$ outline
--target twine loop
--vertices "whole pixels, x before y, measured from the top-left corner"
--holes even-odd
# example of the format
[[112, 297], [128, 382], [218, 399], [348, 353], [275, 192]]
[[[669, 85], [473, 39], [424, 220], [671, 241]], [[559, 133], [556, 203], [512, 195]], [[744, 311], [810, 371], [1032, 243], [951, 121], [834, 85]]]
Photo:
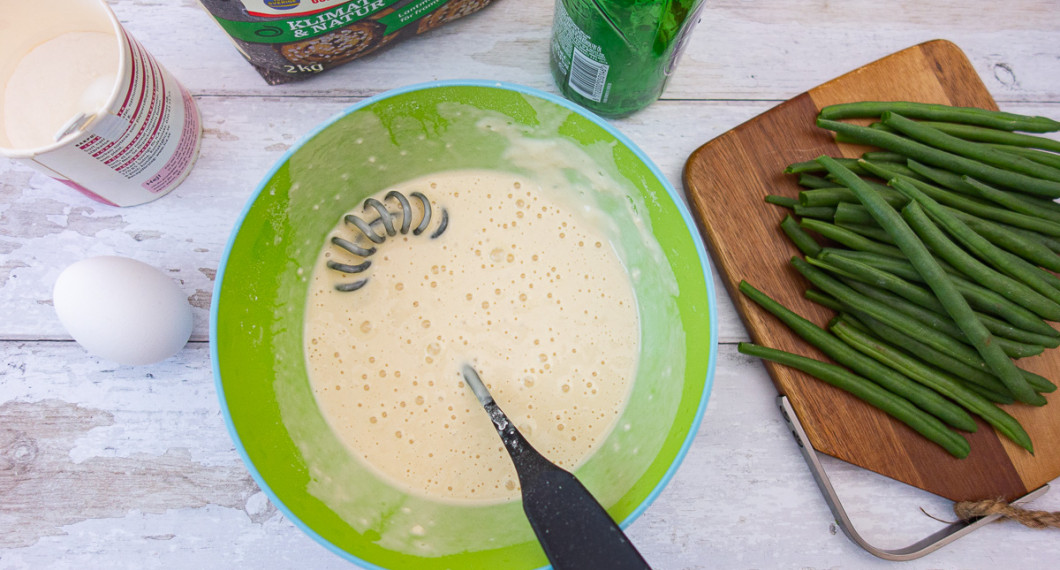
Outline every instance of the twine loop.
[[1060, 528], [1060, 512], [1054, 512], [1026, 509], [1012, 505], [1002, 499], [987, 499], [976, 501], [965, 501], [954, 503], [953, 510], [957, 517], [965, 521], [992, 515], [996, 515], [1013, 520], [1033, 529]]

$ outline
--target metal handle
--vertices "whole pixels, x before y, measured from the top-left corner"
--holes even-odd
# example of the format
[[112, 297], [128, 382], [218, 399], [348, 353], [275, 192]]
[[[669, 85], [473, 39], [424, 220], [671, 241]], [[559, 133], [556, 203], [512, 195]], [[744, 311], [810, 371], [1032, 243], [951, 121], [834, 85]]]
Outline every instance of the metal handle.
[[[895, 561], [903, 561], [917, 559], [937, 550], [985, 525], [998, 519], [1001, 515], [990, 515], [971, 522], [954, 523], [906, 547], [895, 549], [883, 549], [871, 545], [856, 531], [819, 460], [816, 451], [812, 446], [795, 412], [786, 396], [782, 395], [778, 397], [778, 405], [798, 444], [801, 452], [837, 523], [848, 538], [870, 553], [880, 558]], [[1043, 486], [1012, 502], [1016, 504], [1029, 502], [1045, 494], [1049, 488], [1048, 484]]]

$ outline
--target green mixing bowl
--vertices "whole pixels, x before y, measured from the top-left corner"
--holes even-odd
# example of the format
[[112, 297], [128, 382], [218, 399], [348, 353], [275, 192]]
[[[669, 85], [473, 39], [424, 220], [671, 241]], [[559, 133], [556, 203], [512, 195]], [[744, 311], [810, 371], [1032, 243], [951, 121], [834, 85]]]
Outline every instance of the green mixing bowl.
[[[449, 169], [493, 169], [532, 177], [540, 164], [528, 148], [553, 148], [553, 155], [589, 160], [596, 172], [558, 168], [574, 186], [604, 174], [620, 189], [589, 198], [620, 229], [614, 244], [633, 278], [641, 327], [641, 352], [629, 402], [606, 440], [573, 472], [624, 527], [646, 509], [673, 475], [695, 434], [711, 389], [716, 352], [715, 293], [705, 250], [694, 224], [679, 195], [644, 154], [606, 122], [560, 98], [528, 88], [491, 82], [464, 81], [423, 84], [388, 92], [351, 107], [317, 129], [280, 160], [248, 202], [232, 234], [218, 270], [211, 314], [211, 349], [216, 385], [230, 434], [254, 478], [281, 512], [316, 540], [344, 558], [368, 568], [538, 568], [548, 564], [518, 503], [469, 505], [410, 495], [386, 483], [337, 440], [319, 411], [307, 377], [303, 344], [303, 328], [309, 273], [335, 221], [377, 191], [420, 176]], [[519, 138], [519, 149], [512, 148], [512, 132]]]

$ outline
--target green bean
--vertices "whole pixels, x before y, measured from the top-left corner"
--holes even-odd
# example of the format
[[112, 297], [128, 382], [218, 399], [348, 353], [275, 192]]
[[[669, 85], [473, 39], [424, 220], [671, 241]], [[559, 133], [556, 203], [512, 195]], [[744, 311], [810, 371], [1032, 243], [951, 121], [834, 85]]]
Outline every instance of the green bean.
[[846, 370], [841, 367], [794, 354], [741, 341], [737, 348], [740, 353], [776, 362], [805, 372], [827, 383], [845, 391], [875, 407], [905, 424], [931, 441], [939, 445], [953, 456], [960, 458], [966, 458], [971, 448], [966, 439], [946, 427], [941, 421], [920, 409], [908, 401], [893, 394], [865, 379]]
[[901, 175], [924, 182], [929, 180], [909, 168], [905, 162], [874, 161], [863, 158], [857, 160], [857, 162], [867, 174], [875, 174], [875, 172], [864, 167], [869, 164], [884, 168], [891, 173], [890, 176], [881, 177], [882, 180], [887, 180], [895, 175]]
[[974, 384], [996, 395], [999, 402], [1010, 403], [1014, 401], [1009, 390], [1001, 382], [999, 378], [977, 366], [967, 363], [959, 358], [934, 348], [912, 337], [893, 327], [856, 310], [850, 310], [860, 323], [864, 324], [873, 334], [895, 346], [898, 346], [910, 354], [969, 383]]
[[[900, 174], [908, 177], [927, 182], [926, 178], [908, 168], [905, 162], [883, 161], [878, 160], [872, 161], [864, 158], [855, 159], [857, 165], [861, 170], [861, 172], [853, 171], [862, 176], [878, 176], [871, 170], [865, 168], [865, 164], [873, 164], [879, 167], [885, 167], [888, 171], [892, 173], [891, 176], [879, 177], [884, 181], [888, 180], [892, 175]], [[837, 183], [839, 181], [832, 175], [830, 174], [824, 177]]]
[[904, 258], [896, 258], [875, 253], [838, 248], [825, 247], [819, 255], [821, 259], [830, 261], [833, 256], [851, 259], [890, 273], [910, 281], [922, 282], [922, 278], [913, 266]]
[[[1035, 333], [1049, 336], [1060, 337], [1060, 332], [1054, 329], [1033, 312], [990, 289], [962, 277], [951, 274], [950, 279], [973, 308], [999, 316], [1015, 326]], [[911, 281], [922, 282], [922, 278], [906, 260], [864, 252], [824, 248], [816, 257], [831, 262], [833, 257], [841, 257], [855, 260]]]
[[852, 278], [866, 284], [890, 291], [922, 307], [930, 309], [936, 312], [943, 310], [942, 306], [931, 292], [924, 288], [908, 282], [895, 275], [856, 260], [840, 256], [826, 255], [824, 259], [816, 257], [807, 257], [806, 261], [816, 266], [838, 275]]
[[959, 137], [966, 140], [989, 143], [995, 143], [1000, 145], [1050, 150], [1056, 152], [1060, 152], [1060, 141], [1044, 137], [972, 125], [943, 122], [925, 121], [921, 123], [953, 136]]
[[[936, 348], [922, 338], [912, 336], [879, 319], [877, 319], [861, 310], [846, 305], [845, 310], [853, 313], [878, 336], [941, 368], [951, 371], [957, 376], [984, 386], [995, 385], [1007, 393], [1011, 394], [998, 377], [989, 371], [988, 366], [974, 350], [967, 350], [962, 346], [956, 351]], [[1017, 368], [1034, 390], [1040, 392], [1054, 392], [1057, 386], [1044, 377], [1029, 371]]]
[[822, 177], [807, 173], [799, 173], [797, 180], [798, 185], [807, 188], [822, 188], [835, 187], [834, 183]]
[[940, 370], [932, 368], [913, 358], [907, 356], [894, 348], [868, 335], [844, 322], [838, 321], [831, 328], [832, 332], [849, 345], [898, 371], [904, 375], [925, 385], [953, 400], [991, 425], [999, 432], [1033, 454], [1033, 447], [1030, 437], [1017, 420], [978, 394], [964, 386], [959, 380]]
[[[843, 281], [854, 290], [889, 306], [893, 309], [911, 317], [924, 324], [940, 334], [945, 334], [960, 342], [975, 347], [956, 323], [944, 311], [944, 307], [941, 312], [926, 308], [881, 288], [847, 278]], [[989, 315], [972, 311], [976, 319], [994, 336], [993, 340], [1009, 357], [1017, 359], [1040, 355], [1044, 352], [1045, 346], [1054, 347], [1059, 343], [1057, 339], [1023, 331]]]
[[997, 223], [997, 225], [1012, 233], [1017, 234], [1027, 239], [1039, 242], [1055, 253], [1060, 253], [1060, 238], [1056, 238], [1028, 230], [1004, 224]]
[[[964, 182], [961, 179], [963, 175], [957, 174], [948, 170], [932, 167], [912, 159], [908, 159], [906, 164], [912, 170], [938, 186], [958, 193], [974, 197], [979, 197], [978, 193]], [[1005, 191], [1011, 194], [1030, 200], [1045, 202], [1050, 200], [1025, 195], [1020, 193]]]
[[881, 122], [874, 122], [869, 125], [870, 128], [881, 131], [894, 134], [901, 134], [899, 131], [889, 126], [885, 125]]
[[868, 251], [899, 258], [903, 257], [902, 252], [893, 246], [876, 242], [849, 230], [823, 221], [812, 219], [803, 219], [800, 223], [804, 229], [815, 232], [826, 238], [831, 239], [848, 247], [862, 251]]
[[[918, 306], [941, 316], [945, 314], [945, 310], [941, 303], [931, 291], [907, 281], [895, 275], [852, 259], [839, 256], [827, 256], [827, 260], [814, 257], [806, 258], [810, 263], [834, 273], [838, 271], [865, 284], [893, 293]], [[1016, 327], [1005, 321], [986, 314], [976, 312], [976, 316], [993, 334], [1022, 343], [1053, 348], [1060, 346], [1060, 338], [1056, 335], [1040, 334]], [[912, 316], [916, 316], [911, 311], [905, 311]], [[864, 290], [862, 294], [870, 294]], [[956, 336], [951, 332], [947, 332], [952, 336]]]
[[825, 106], [819, 113], [819, 118], [832, 120], [861, 117], [880, 117], [886, 111], [898, 112], [908, 117], [927, 120], [969, 124], [1010, 131], [1049, 132], [1060, 130], [1060, 123], [1049, 118], [994, 111], [971, 107], [962, 107], [901, 101], [866, 101]]
[[955, 217], [963, 222], [976, 233], [987, 239], [995, 245], [1028, 261], [1054, 271], [1060, 271], [1060, 255], [1044, 244], [1040, 238], [1030, 237], [1020, 232], [1018, 228], [982, 219], [966, 213], [955, 210], [949, 210]]
[[861, 322], [843, 307], [833, 319], [829, 323], [829, 328], [837, 322], [844, 322], [853, 327], [867, 334], [875, 336], [873, 332], [863, 323]]
[[838, 311], [836, 312], [843, 310], [843, 305], [829, 295], [814, 289], [808, 289], [804, 291], [804, 298], [828, 308]]
[[[1041, 396], [1033, 392], [1023, 376], [1017, 372], [1014, 364], [994, 341], [994, 337], [977, 321], [973, 323], [963, 314], [960, 318], [962, 329], [966, 327], [980, 356], [992, 372], [999, 377], [1017, 400], [1033, 405], [1044, 405], [1045, 401]], [[921, 218], [931, 223], [917, 202], [912, 202], [902, 210], [907, 219], [914, 218]], [[958, 316], [954, 315], [956, 321]]]
[[[837, 186], [826, 188], [820, 188], [800, 191], [799, 198], [800, 203], [806, 206], [834, 206], [843, 202], [854, 203], [859, 203], [853, 193], [849, 188]], [[878, 189], [888, 203], [897, 206], [904, 205], [908, 200], [898, 192], [887, 186], [880, 186]]]
[[[876, 191], [876, 193], [882, 196], [884, 200], [896, 207], [900, 206], [910, 200], [900, 193], [886, 184], [865, 178], [861, 180], [867, 184], [869, 188]], [[827, 176], [835, 184], [835, 188], [841, 188], [850, 191], [842, 181], [836, 179], [831, 175]], [[840, 201], [846, 201], [854, 203], [862, 203], [851, 192], [846, 198]], [[870, 173], [866, 172], [865, 176], [874, 176]]]
[[874, 241], [889, 245], [893, 245], [893, 239], [884, 230], [874, 223], [857, 223], [838, 220], [838, 207], [837, 209], [837, 217], [835, 225], [839, 227], [853, 232]]
[[[853, 173], [827, 156], [818, 159], [828, 170], [830, 174], [841, 177], [873, 215], [877, 222], [894, 237], [899, 249], [904, 253], [945, 307], [947, 312], [965, 334], [993, 372], [997, 374], [1017, 399], [1028, 404], [1043, 405], [1047, 402], [1041, 395], [1033, 391], [991, 334], [975, 316], [971, 308], [946, 275], [922, 241], [895, 210], [869, 188]], [[900, 180], [895, 188], [907, 194]], [[917, 202], [910, 202], [906, 209], [915, 206]]]
[[808, 256], [816, 256], [822, 248], [816, 240], [802, 229], [797, 222], [792, 216], [788, 215], [781, 222], [780, 227], [800, 252]]
[[[834, 217], [835, 224], [861, 224], [878, 225], [865, 206], [858, 202], [844, 202], [837, 205]], [[905, 200], [903, 203], [893, 207], [900, 207], [909, 201]]]
[[906, 220], [914, 227], [917, 233], [937, 255], [965, 274], [970, 279], [998, 293], [1013, 302], [1022, 306], [1044, 319], [1052, 321], [1060, 321], [1060, 305], [1039, 293], [1034, 289], [1021, 282], [995, 270], [979, 261], [949, 239], [919, 208], [915, 209], [923, 216], [906, 216]]
[[941, 226], [960, 243], [1000, 271], [1023, 282], [1028, 286], [1054, 302], [1060, 304], [1060, 279], [1031, 264], [1022, 258], [1004, 251], [970, 228], [963, 222], [939, 206], [937, 202], [918, 190], [915, 186], [900, 179], [894, 179], [892, 186], [918, 203], [934, 222]]
[[[889, 163], [873, 162], [866, 161], [858, 164], [875, 176], [888, 181], [903, 174]], [[946, 170], [932, 169], [932, 173], [943, 173], [952, 177], [956, 177], [957, 187], [953, 188], [940, 184], [941, 188], [932, 186], [938, 193], [950, 190], [958, 193], [957, 200], [961, 199], [959, 195], [970, 196], [977, 196], [971, 188], [965, 188], [958, 175], [953, 174]], [[918, 172], [918, 185], [926, 187], [933, 182], [937, 183], [932, 177], [923, 175], [911, 165], [924, 166], [911, 159], [906, 162], [908, 171]], [[948, 183], [952, 179], [946, 179]], [[985, 205], [989, 203], [981, 201]]]
[[997, 393], [973, 383], [963, 382], [963, 385], [968, 389], [978, 394], [989, 401], [998, 404], [1010, 404], [1014, 403], [1014, 399], [1010, 395]]
[[[1015, 251], [1008, 251], [1001, 243], [996, 243], [990, 238], [991, 234], [985, 232], [987, 222], [979, 220], [964, 223], [978, 236], [985, 239], [1001, 258], [1015, 265], [1021, 271], [1026, 271], [1034, 281], [1027, 283], [1033, 286], [1037, 283], [1041, 283], [1046, 295], [1060, 303], [1060, 277], [1039, 267], [1038, 265], [1048, 265], [1052, 267], [1056, 261], [1050, 260], [1046, 263], [1040, 263], [1032, 256], [1030, 251], [1025, 251], [1017, 247]], [[1013, 236], [1016, 240], [1015, 244], [1007, 245], [1017, 245], [1022, 242], [1018, 236]], [[1055, 294], [1047, 287], [1052, 287], [1056, 292]]]
[[795, 214], [803, 218], [809, 218], [828, 221], [834, 219], [835, 208], [826, 206], [806, 206], [796, 203], [793, 208]]
[[1033, 177], [1060, 182], [1060, 171], [1050, 167], [1016, 155], [1003, 153], [975, 142], [971, 142], [948, 134], [893, 112], [885, 112], [881, 117], [882, 123], [897, 130], [913, 139], [936, 148], [999, 168]]
[[[866, 178], [862, 178], [863, 182], [878, 193], [885, 197], [888, 200], [895, 200], [902, 199], [899, 203], [904, 204], [907, 200], [907, 199], [888, 185]], [[833, 182], [838, 186], [842, 186], [843, 184], [829, 173], [828, 178], [833, 179]], [[871, 173], [865, 172], [865, 176], [872, 176]]]
[[915, 160], [948, 169], [958, 173], [972, 176], [980, 180], [1027, 193], [1052, 198], [1060, 197], [1060, 182], [1045, 180], [997, 168], [917, 142], [907, 138], [869, 128], [836, 121], [818, 119], [817, 123], [819, 127], [841, 133], [862, 144], [877, 146], [891, 151], [903, 153]]
[[[877, 287], [850, 279], [842, 281], [850, 288], [867, 297], [875, 300], [927, 326], [938, 334], [943, 334], [974, 348], [974, 343], [950, 317], [924, 308], [897, 295]], [[973, 312], [973, 316], [993, 335], [993, 340], [1010, 358], [1021, 358], [1040, 355], [1044, 350], [1044, 346], [1037, 344], [1030, 344], [1012, 340], [997, 334], [987, 323], [996, 324], [996, 321], [982, 320], [983, 315]]]
[[799, 203], [805, 206], [834, 206], [848, 199], [851, 194], [847, 188], [831, 186], [804, 190], [799, 191]]
[[1032, 387], [1034, 389], [1039, 392], [1048, 393], [1055, 391], [1057, 387], [1053, 382], [1046, 378], [1035, 373], [1021, 369], [1021, 371], [1024, 377]]
[[935, 392], [906, 378], [876, 361], [857, 352], [820, 327], [793, 312], [744, 281], [738, 287], [743, 294], [778, 318], [794, 332], [837, 362], [866, 377], [887, 390], [907, 399], [950, 425], [966, 431], [975, 431], [975, 422], [967, 413]]
[[[1060, 223], [1052, 222], [1038, 217], [1026, 215], [1003, 208], [998, 207], [992, 203], [979, 198], [973, 198], [962, 194], [954, 193], [921, 181], [906, 177], [896, 170], [889, 167], [871, 163], [863, 163], [863, 168], [888, 180], [898, 178], [906, 181], [933, 199], [950, 207], [986, 219], [993, 220], [1043, 233], [1049, 235], [1060, 236]], [[969, 190], [978, 194], [975, 189]]]
[[[1035, 239], [1030, 239], [1023, 234], [1013, 231], [1004, 225], [981, 219], [972, 214], [944, 206], [945, 209], [967, 225], [971, 229], [997, 246], [1028, 261], [1054, 271], [1060, 271], [1060, 255]], [[836, 206], [833, 218], [835, 224], [880, 242], [893, 244], [891, 240], [883, 238], [869, 228], [861, 229], [856, 226], [876, 226], [875, 222], [865, 207], [856, 203], [842, 202]], [[1052, 281], [1048, 276], [1043, 278]], [[1060, 283], [1053, 283], [1060, 287]]]
[[880, 162], [896, 162], [904, 165], [907, 161], [907, 157], [898, 153], [883, 151], [870, 151], [862, 154], [861, 158], [871, 162], [875, 161]]
[[[785, 174], [819, 173], [827, 171], [821, 165], [814, 160], [809, 160], [790, 164], [784, 170]], [[857, 159], [849, 158], [836, 158], [849, 168], [853, 168], [857, 172], [861, 170], [857, 165]]]
[[776, 195], [765, 195], [764, 201], [771, 204], [787, 208], [792, 209], [799, 204], [797, 199], [789, 197]]
[[1040, 334], [1017, 327], [1003, 320], [990, 315], [980, 313], [979, 318], [990, 332], [994, 334], [998, 337], [1007, 339], [1027, 345], [1037, 345], [1047, 348], [1055, 348], [1060, 347], [1060, 339], [1050, 334]]
[[[816, 287], [835, 298], [849, 308], [857, 310], [901, 330], [907, 334], [919, 339], [936, 349], [972, 363], [977, 353], [973, 348], [947, 335], [939, 334], [926, 325], [902, 313], [893, 310], [886, 304], [867, 297], [852, 289], [801, 259], [793, 258], [790, 263]], [[979, 361], [983, 369], [989, 371], [984, 362]]]
[[[963, 180], [963, 176], [949, 171], [928, 166], [910, 159], [906, 164], [914, 171], [942, 187], [960, 193], [979, 198], [983, 198], [977, 191]], [[1060, 222], [1060, 204], [1049, 199], [1032, 196], [1021, 193], [997, 189], [999, 193], [1005, 194], [1009, 199], [1022, 202], [1039, 212], [1038, 216]]]
[[993, 144], [989, 143], [983, 143], [1000, 151], [1018, 155], [1055, 168], [1060, 168], [1060, 155], [1040, 150], [1015, 146]]
[[960, 180], [980, 196], [1006, 208], [1025, 215], [1047, 219], [1060, 224], [1060, 210], [1051, 210], [1042, 203], [1056, 204], [1050, 201], [1037, 200], [1031, 201], [1021, 196], [1006, 192], [983, 183], [965, 175]]

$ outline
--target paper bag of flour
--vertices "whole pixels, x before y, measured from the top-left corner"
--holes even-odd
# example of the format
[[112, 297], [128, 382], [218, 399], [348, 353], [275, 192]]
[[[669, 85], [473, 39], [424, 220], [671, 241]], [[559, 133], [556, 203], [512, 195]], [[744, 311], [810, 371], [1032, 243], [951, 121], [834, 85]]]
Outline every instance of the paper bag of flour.
[[269, 84], [277, 84], [301, 80], [374, 52], [410, 36], [425, 33], [451, 21], [480, 10], [496, 0], [200, 0], [250, 63], [254, 65]]

